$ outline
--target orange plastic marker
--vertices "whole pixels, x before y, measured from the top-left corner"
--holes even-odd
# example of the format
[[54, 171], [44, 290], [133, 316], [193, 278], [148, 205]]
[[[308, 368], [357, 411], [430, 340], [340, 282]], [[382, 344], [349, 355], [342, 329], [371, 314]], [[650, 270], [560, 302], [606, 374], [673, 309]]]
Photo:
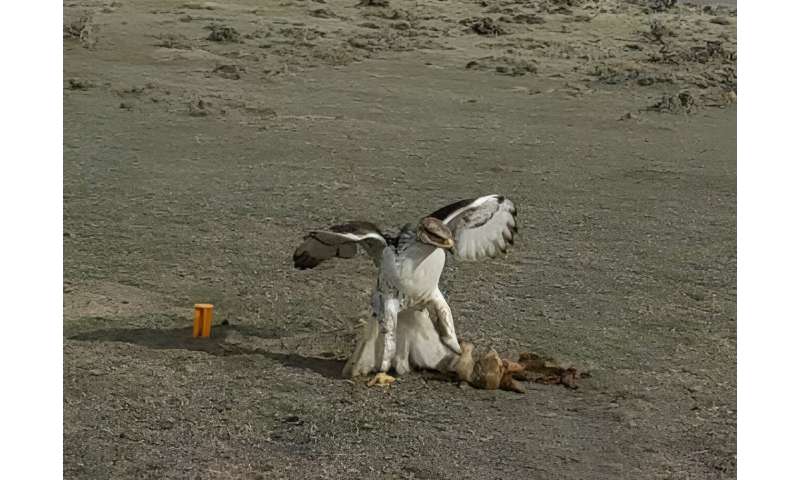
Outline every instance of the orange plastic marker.
[[195, 337], [203, 337], [205, 338], [210, 337], [211, 331], [211, 326], [213, 315], [213, 304], [195, 304], [193, 335]]

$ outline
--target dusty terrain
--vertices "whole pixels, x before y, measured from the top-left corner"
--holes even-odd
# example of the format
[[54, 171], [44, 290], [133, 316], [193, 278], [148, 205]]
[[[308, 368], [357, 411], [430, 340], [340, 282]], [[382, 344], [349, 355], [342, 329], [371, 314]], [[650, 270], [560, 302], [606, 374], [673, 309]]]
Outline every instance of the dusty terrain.
[[[666, 6], [671, 2], [601, 0], [360, 2], [356, 0], [194, 2], [162, 1], [64, 2], [64, 470], [66, 478], [373, 478], [699, 479], [734, 478], [736, 467], [736, 13], [733, 7]], [[338, 377], [367, 311], [373, 268], [369, 260], [338, 261], [304, 273], [291, 268], [291, 252], [306, 230], [357, 217], [388, 225], [410, 222], [453, 200], [494, 192], [511, 196], [520, 209], [520, 241], [507, 257], [491, 262], [449, 266], [443, 280], [461, 337], [511, 356], [527, 351], [550, 355], [589, 374], [576, 389], [526, 383], [527, 394], [466, 388], [433, 373], [410, 374], [386, 389]], [[190, 339], [192, 306], [196, 301], [216, 304], [214, 335], [210, 340]]]

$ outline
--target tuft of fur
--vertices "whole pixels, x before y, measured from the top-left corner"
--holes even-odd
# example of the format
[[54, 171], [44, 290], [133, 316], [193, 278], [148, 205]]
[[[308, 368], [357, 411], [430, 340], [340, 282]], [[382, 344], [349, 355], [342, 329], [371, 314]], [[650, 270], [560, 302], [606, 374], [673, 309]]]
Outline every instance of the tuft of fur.
[[459, 379], [467, 382], [475, 388], [491, 390], [500, 389], [522, 393], [526, 392], [521, 384], [512, 377], [526, 368], [518, 363], [502, 359], [494, 349], [490, 349], [476, 362], [473, 357], [474, 345], [465, 342], [461, 344], [463, 352], [454, 365], [454, 369]]

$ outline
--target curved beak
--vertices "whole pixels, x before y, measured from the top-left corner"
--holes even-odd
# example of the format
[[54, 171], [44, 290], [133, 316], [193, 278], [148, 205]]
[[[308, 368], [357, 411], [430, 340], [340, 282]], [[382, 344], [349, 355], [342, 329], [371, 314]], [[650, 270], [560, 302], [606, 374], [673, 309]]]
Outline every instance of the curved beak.
[[449, 238], [447, 238], [443, 243], [445, 249], [452, 250], [453, 246], [454, 248], [454, 243], [453, 239]]

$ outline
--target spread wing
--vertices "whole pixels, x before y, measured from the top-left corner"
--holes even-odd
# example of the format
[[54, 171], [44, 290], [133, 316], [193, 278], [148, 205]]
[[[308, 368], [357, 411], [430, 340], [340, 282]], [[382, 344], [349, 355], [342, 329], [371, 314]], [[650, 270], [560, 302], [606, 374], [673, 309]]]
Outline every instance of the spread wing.
[[331, 258], [352, 258], [361, 250], [365, 251], [372, 259], [375, 264], [379, 267], [383, 249], [388, 244], [378, 227], [371, 223], [358, 221], [333, 226], [326, 230], [311, 231], [297, 248], [293, 255], [294, 267], [300, 269], [314, 268], [322, 262]]
[[513, 201], [501, 195], [488, 195], [477, 198], [462, 200], [442, 208], [430, 215], [440, 220], [448, 226], [452, 232], [455, 244], [453, 250], [456, 257], [468, 260], [476, 260], [488, 257], [494, 257], [499, 253], [505, 253], [510, 245], [513, 245], [514, 237], [518, 230], [516, 220], [517, 211]]

